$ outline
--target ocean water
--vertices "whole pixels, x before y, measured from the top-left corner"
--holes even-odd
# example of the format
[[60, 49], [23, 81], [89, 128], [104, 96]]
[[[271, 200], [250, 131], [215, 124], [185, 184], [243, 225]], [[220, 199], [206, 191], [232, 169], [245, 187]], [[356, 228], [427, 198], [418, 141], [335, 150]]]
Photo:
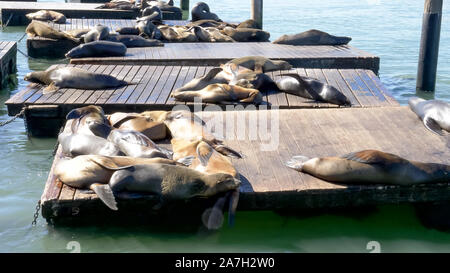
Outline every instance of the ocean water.
[[[70, 241], [79, 241], [82, 252], [255, 252], [369, 252], [366, 245], [371, 241], [379, 242], [382, 252], [450, 252], [450, 234], [422, 226], [411, 205], [392, 205], [378, 207], [375, 211], [288, 216], [269, 211], [255, 212], [237, 212], [235, 228], [224, 226], [220, 231], [212, 233], [197, 232], [183, 233], [152, 231], [150, 227], [123, 228], [117, 227], [87, 227], [55, 228], [46, 224], [45, 220], [40, 217], [35, 227], [31, 227], [35, 206], [41, 195], [51, 164], [51, 153], [56, 139], [28, 139], [23, 123], [20, 119], [0, 129], [0, 252], [69, 252], [66, 247]], [[286, 0], [282, 1], [266, 0], [264, 4], [264, 29], [271, 33], [272, 40], [286, 33], [291, 34], [315, 28], [337, 35], [352, 36], [351, 44], [379, 56], [381, 60], [380, 78], [401, 104], [406, 104], [408, 97], [415, 95], [415, 84], [423, 8], [423, 0], [363, 0], [359, 1], [341, 0], [314, 1], [310, 0]], [[434, 97], [450, 102], [450, 5], [444, 2], [437, 85]], [[0, 91], [0, 122], [9, 119], [4, 101], [27, 85], [23, 78], [28, 71], [45, 69], [50, 64], [29, 60], [18, 52], [18, 73], [11, 78], [14, 83]], [[206, 1], [212, 10], [226, 21], [242, 21], [250, 17], [250, 1], [227, 0], [217, 1]], [[17, 41], [22, 38], [25, 27], [8, 27], [0, 32], [0, 41]], [[24, 38], [18, 46], [21, 51], [27, 52]]]

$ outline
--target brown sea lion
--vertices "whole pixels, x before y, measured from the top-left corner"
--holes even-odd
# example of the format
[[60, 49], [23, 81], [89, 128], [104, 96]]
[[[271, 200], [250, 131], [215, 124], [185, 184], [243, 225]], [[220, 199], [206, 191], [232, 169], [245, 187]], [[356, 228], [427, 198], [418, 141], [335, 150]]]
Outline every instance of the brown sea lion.
[[212, 27], [207, 27], [204, 29], [208, 32], [209, 36], [211, 42], [235, 42], [232, 38], [226, 35], [222, 34], [218, 28]]
[[247, 56], [245, 57], [237, 58], [230, 61], [225, 64], [229, 64], [232, 63], [236, 65], [242, 66], [255, 71], [261, 71], [265, 73], [267, 72], [279, 70], [288, 70], [292, 68], [292, 65], [285, 61], [281, 60], [271, 60], [262, 56]]
[[87, 43], [96, 41], [101, 40], [105, 40], [109, 35], [110, 31], [109, 27], [99, 24], [98, 24], [92, 28], [89, 32], [84, 35], [84, 43]]
[[29, 20], [49, 21], [52, 21], [59, 24], [65, 24], [66, 22], [66, 17], [61, 13], [49, 10], [40, 10], [38, 11], [33, 13], [29, 13], [25, 15]]
[[344, 106], [351, 106], [350, 100], [341, 92], [333, 86], [313, 78], [302, 76], [293, 73], [281, 74], [281, 76], [286, 76], [294, 78], [297, 82], [297, 84], [291, 80], [286, 80], [283, 78], [279, 79], [276, 84], [281, 91], [292, 94], [304, 97], [313, 99], [317, 101], [321, 101]]
[[167, 132], [167, 128], [163, 121], [155, 121], [151, 118], [147, 116], [135, 113], [122, 113], [118, 112], [113, 114], [108, 117], [108, 119], [111, 123], [113, 127], [120, 129], [127, 130], [132, 130], [137, 131], [143, 134], [152, 140], [160, 140], [166, 138]]
[[153, 164], [157, 163], [161, 164], [178, 165], [183, 165], [170, 159], [162, 158], [138, 158], [121, 156], [81, 155], [71, 159], [60, 159], [55, 168], [54, 174], [60, 181], [69, 186], [80, 189], [90, 189], [94, 191], [105, 204], [113, 210], [117, 210], [115, 199], [108, 184], [111, 177], [115, 171], [128, 168], [131, 166], [138, 164]]
[[259, 29], [247, 28], [238, 28], [226, 27], [220, 32], [227, 35], [237, 42], [266, 42], [268, 41], [270, 37], [270, 33], [267, 32]]
[[62, 31], [68, 35], [76, 38], [81, 38], [90, 31], [92, 30], [90, 29], [74, 29], [72, 30], [68, 30]]
[[356, 183], [369, 184], [391, 184], [404, 186], [425, 183], [450, 182], [450, 165], [431, 163], [425, 163], [407, 160], [396, 155], [375, 150], [365, 150], [358, 152], [351, 153], [340, 157], [327, 157], [310, 159], [303, 156], [296, 156], [286, 163], [287, 166], [298, 171], [304, 172], [316, 177], [330, 182], [356, 184]]
[[439, 135], [444, 135], [450, 133], [450, 103], [444, 101], [436, 100], [425, 100], [417, 97], [413, 97], [409, 99], [408, 103], [412, 111], [418, 115], [427, 129]]
[[293, 35], [283, 35], [276, 40], [272, 42], [275, 44], [300, 45], [343, 45], [347, 44], [351, 41], [351, 37], [342, 37], [334, 36], [324, 32], [317, 30], [314, 29]]
[[223, 72], [227, 74], [232, 74], [231, 78], [229, 81], [229, 85], [235, 85], [246, 88], [262, 90], [276, 90], [277, 88], [272, 78], [267, 75], [263, 73], [263, 72], [260, 66], [258, 71], [253, 71], [246, 68], [242, 66], [236, 65], [233, 63], [229, 63], [222, 66]]
[[257, 22], [252, 19], [248, 19], [240, 23], [236, 28], [246, 28], [261, 29], [261, 27]]
[[187, 83], [183, 86], [175, 90], [174, 92], [181, 92], [191, 90], [189, 91], [196, 90], [200, 90], [206, 87], [211, 84], [220, 83], [228, 83], [228, 80], [222, 77], [217, 77], [217, 76], [222, 70], [222, 68], [220, 68], [216, 67], [216, 68], [211, 69], [207, 74], [201, 77], [192, 79], [191, 81]]
[[109, 122], [106, 118], [103, 109], [99, 106], [90, 105], [85, 107], [77, 108], [72, 110], [67, 114], [66, 119], [69, 120], [73, 119], [75, 120], [71, 125], [71, 129], [72, 133], [85, 134], [93, 135], [98, 136], [103, 138], [107, 138], [110, 133], [112, 129]]
[[157, 27], [161, 33], [162, 39], [171, 42], [196, 42], [198, 41], [197, 36], [193, 33], [189, 31], [187, 31], [187, 28], [180, 26], [179, 27], [162, 25]]
[[127, 82], [116, 78], [110, 75], [102, 74], [91, 72], [75, 67], [57, 67], [53, 68], [50, 68], [44, 71], [37, 71], [28, 73], [24, 78], [24, 80], [36, 83], [44, 84], [48, 85], [43, 91], [44, 94], [54, 92], [61, 88], [93, 89], [96, 90], [124, 86], [130, 84]]
[[192, 91], [188, 90], [184, 91], [173, 91], [171, 95], [174, 98], [179, 101], [192, 102], [196, 97], [207, 103], [226, 103], [235, 102], [259, 104], [262, 102], [262, 96], [260, 92], [256, 89], [242, 87], [240, 86], [224, 84], [211, 84], [206, 87], [200, 90], [196, 90]]
[[65, 39], [73, 41], [76, 43], [80, 43], [80, 39], [74, 37], [69, 35], [68, 34], [53, 28], [47, 24], [39, 21], [33, 20], [27, 27], [25, 31], [31, 37], [39, 36], [40, 37], [59, 40], [61, 39]]

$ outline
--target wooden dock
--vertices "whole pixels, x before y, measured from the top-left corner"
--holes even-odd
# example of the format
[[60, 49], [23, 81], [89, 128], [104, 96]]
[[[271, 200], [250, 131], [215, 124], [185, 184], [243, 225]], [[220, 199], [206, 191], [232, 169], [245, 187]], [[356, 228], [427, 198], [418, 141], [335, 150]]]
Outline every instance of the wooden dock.
[[[96, 9], [103, 4], [101, 3], [70, 3], [48, 2], [28, 2], [24, 4], [24, 2], [2, 1], [0, 3], [0, 19], [2, 23], [10, 26], [19, 25], [27, 25], [30, 21], [24, 16], [28, 13], [35, 12], [43, 9], [56, 11], [64, 14], [68, 18], [91, 18], [114, 19], [135, 19], [138, 15], [138, 11], [109, 9]], [[182, 13], [177, 14], [170, 12], [163, 12], [163, 19], [172, 20], [182, 20]]]
[[[238, 210], [261, 210], [329, 208], [424, 202], [434, 202], [450, 200], [450, 183], [444, 183], [402, 187], [398, 186], [374, 185], [366, 186], [333, 184], [284, 167], [284, 162], [295, 155], [304, 155], [310, 157], [342, 155], [351, 152], [367, 149], [375, 149], [396, 154], [411, 160], [450, 164], [450, 153], [445, 138], [437, 136], [426, 129], [418, 117], [406, 106], [387, 106], [386, 107], [327, 109], [296, 109], [214, 112], [203, 113], [209, 118], [223, 114], [223, 120], [230, 120], [226, 117], [233, 114], [235, 118], [244, 118], [246, 125], [250, 116], [262, 111], [268, 111], [268, 116], [277, 115], [279, 122], [278, 127], [268, 125], [272, 133], [254, 139], [249, 136], [249, 130], [245, 130], [243, 139], [236, 136], [243, 131], [237, 132], [235, 127], [234, 136], [225, 140], [226, 144], [245, 155], [244, 159], [233, 159], [233, 163], [240, 174], [242, 183]], [[119, 211], [111, 211], [93, 194], [83, 192], [67, 186], [56, 180], [51, 170], [42, 198], [42, 215], [51, 223], [74, 223], [91, 220], [97, 222], [128, 219], [141, 219], [158, 213], [150, 209], [157, 201], [153, 195], [130, 200], [118, 199]], [[279, 138], [275, 149], [262, 152], [260, 144]], [[61, 154], [59, 150], [53, 164], [52, 171]], [[177, 207], [189, 208], [185, 202]], [[160, 212], [168, 217], [166, 212]]]
[[17, 72], [17, 57], [16, 59], [17, 52], [17, 42], [4, 41], [0, 43], [0, 79], [2, 87], [7, 81], [9, 75]]
[[[27, 127], [32, 135], [37, 135], [45, 134], [56, 135], [61, 125], [62, 120], [69, 111], [75, 108], [93, 104], [102, 106], [107, 113], [119, 111], [140, 111], [158, 109], [170, 110], [177, 104], [184, 104], [169, 97], [173, 90], [182, 86], [194, 78], [202, 76], [210, 70], [213, 66], [169, 66], [125, 65], [78, 65], [78, 67], [95, 72], [109, 74], [136, 84], [117, 89], [103, 90], [91, 90], [61, 89], [57, 92], [43, 95], [42, 91], [43, 87], [35, 84], [30, 84], [26, 89], [22, 90], [6, 101], [9, 115], [14, 115], [20, 112], [23, 107], [28, 107]], [[288, 71], [278, 71], [266, 73], [275, 80], [284, 72], [294, 72], [322, 80], [338, 88], [350, 99], [353, 107], [376, 107], [398, 105], [398, 103], [383, 86], [378, 78], [371, 70], [355, 69], [308, 69], [299, 68]], [[264, 104], [269, 108], [275, 107], [284, 109], [307, 108], [336, 108], [336, 105], [311, 101], [294, 95], [273, 91], [264, 92]]]
[[[45, 57], [52, 58], [63, 58], [67, 52], [78, 45], [78, 44], [70, 40], [58, 40], [39, 37], [27, 37], [27, 47], [28, 55], [35, 58], [41, 58]], [[58, 30], [63, 31], [78, 29], [84, 29], [91, 28], [98, 24], [101, 24], [109, 27], [112, 31], [122, 27], [130, 27], [135, 26], [135, 19], [92, 19], [68, 18], [65, 24], [57, 24], [49, 21], [49, 25]], [[189, 21], [181, 20], [164, 20], [163, 23], [167, 25], [186, 25]]]
[[247, 56], [264, 56], [271, 59], [279, 59], [287, 61], [295, 67], [310, 68], [355, 69], [364, 69], [371, 70], [378, 75], [379, 65], [379, 57], [366, 52], [352, 46], [297, 46], [274, 44], [266, 42], [256, 43], [167, 43], [164, 47], [150, 48], [129, 48], [125, 57], [86, 58], [71, 59], [71, 63], [76, 64], [124, 64], [147, 65], [212, 65], [216, 66], [232, 59]]

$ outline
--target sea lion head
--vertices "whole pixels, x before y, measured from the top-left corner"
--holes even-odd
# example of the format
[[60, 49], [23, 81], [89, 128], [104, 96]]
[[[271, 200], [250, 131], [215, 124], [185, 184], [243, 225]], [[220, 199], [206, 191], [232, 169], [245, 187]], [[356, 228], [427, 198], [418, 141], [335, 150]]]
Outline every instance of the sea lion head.
[[35, 72], [31, 72], [27, 73], [24, 77], [24, 80], [27, 81], [34, 83], [45, 84], [50, 84], [48, 76], [48, 71], [33, 71]]
[[292, 65], [285, 61], [281, 60], [272, 60], [272, 61], [275, 65], [279, 66], [279, 70], [288, 70], [292, 69]]
[[223, 193], [235, 190], [240, 186], [240, 180], [234, 178], [232, 175], [223, 173], [219, 173], [208, 175], [204, 181], [204, 186], [196, 188], [191, 189], [197, 192], [193, 195], [207, 197], [213, 196], [220, 193]]

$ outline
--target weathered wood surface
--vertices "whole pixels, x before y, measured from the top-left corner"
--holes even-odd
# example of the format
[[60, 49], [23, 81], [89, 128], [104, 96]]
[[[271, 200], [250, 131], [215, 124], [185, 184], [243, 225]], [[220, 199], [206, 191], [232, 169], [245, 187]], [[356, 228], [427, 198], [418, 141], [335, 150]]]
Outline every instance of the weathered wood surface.
[[[25, 14], [43, 9], [46, 10], [51, 10], [63, 13], [68, 18], [92, 18], [115, 19], [135, 19], [138, 15], [138, 11], [109, 9], [95, 9], [103, 4], [101, 3], [71, 3], [49, 2], [27, 2], [25, 6], [23, 2], [3, 1], [0, 4], [0, 13], [2, 24], [4, 24], [9, 20], [8, 25], [26, 25], [30, 22], [25, 16]], [[170, 12], [163, 12], [163, 18], [170, 20], [182, 20], [182, 13], [177, 14]], [[9, 17], [13, 15], [11, 19]]]
[[[224, 120], [243, 120], [245, 131], [237, 124], [230, 126], [224, 121], [224, 128], [232, 128], [227, 131], [225, 143], [245, 155], [244, 159], [232, 159], [233, 163], [240, 174], [242, 183], [239, 210], [305, 209], [360, 206], [412, 202], [429, 202], [450, 200], [450, 184], [446, 183], [402, 187], [381, 185], [347, 185], [330, 183], [290, 169], [284, 166], [284, 162], [296, 154], [310, 157], [333, 156], [366, 149], [375, 149], [396, 154], [411, 160], [450, 164], [450, 150], [447, 146], [446, 139], [429, 132], [417, 117], [408, 107], [400, 106], [378, 108], [313, 109], [250, 111], [204, 112], [202, 117], [207, 123], [209, 119], [220, 117]], [[154, 202], [155, 198], [151, 197], [134, 200], [119, 200], [119, 211], [112, 213], [98, 199], [95, 194], [84, 193], [66, 186], [55, 180], [51, 171], [42, 198], [45, 218], [49, 218], [56, 213], [56, 217], [79, 217], [88, 212], [93, 215], [101, 211], [104, 217], [127, 216], [136, 217], [137, 211], [120, 210], [138, 200], [143, 202], [141, 209], [147, 210], [150, 206], [144, 206], [145, 202]], [[263, 112], [268, 115], [269, 123], [261, 123], [257, 126], [268, 124], [268, 129], [251, 136], [257, 129], [248, 127], [250, 116], [253, 119]], [[268, 144], [271, 140], [274, 144], [273, 148], [265, 151], [261, 147], [261, 143]], [[58, 152], [52, 167], [58, 162], [60, 153]], [[272, 118], [279, 121], [278, 125], [270, 121]], [[75, 208], [77, 215], [70, 214]]]
[[[60, 89], [58, 92], [42, 95], [43, 86], [32, 84], [6, 101], [9, 115], [16, 115], [24, 106], [37, 105], [59, 105], [62, 118], [71, 109], [85, 105], [95, 104], [103, 107], [106, 112], [129, 110], [158, 109], [170, 109], [176, 104], [185, 104], [169, 97], [173, 90], [182, 86], [194, 78], [202, 76], [213, 67], [197, 66], [166, 66], [112, 65], [76, 65], [78, 67], [99, 73], [109, 74], [136, 84], [116, 89], [102, 90], [96, 90]], [[353, 107], [374, 107], [398, 105], [398, 103], [383, 86], [372, 71], [359, 69], [309, 69], [298, 68], [288, 71], [278, 71], [266, 73], [275, 80], [284, 72], [294, 72], [324, 81], [334, 86], [343, 92], [350, 100]], [[288, 108], [312, 108], [319, 107], [332, 108], [338, 106], [330, 104], [318, 102], [285, 93], [273, 91], [263, 92], [263, 104], [269, 107]]]
[[129, 48], [125, 57], [86, 58], [72, 59], [70, 63], [77, 64], [141, 64], [190, 65], [217, 65], [228, 61], [235, 58], [258, 55], [273, 59], [280, 59], [290, 62], [294, 67], [313, 68], [370, 69], [377, 75], [379, 67], [379, 57], [350, 46], [296, 46], [276, 44], [265, 42], [259, 43], [167, 43], [165, 47], [151, 48]]
[[3, 41], [1, 42], [0, 43], [0, 77], [1, 85], [3, 85], [8, 77], [8, 75], [16, 72], [17, 68], [17, 57], [16, 59], [17, 51], [17, 42]]
[[[52, 58], [64, 58], [64, 55], [70, 50], [79, 45], [71, 40], [58, 40], [39, 37], [27, 37], [27, 45], [28, 55], [35, 58], [41, 58], [45, 57]], [[135, 25], [135, 19], [86, 19], [68, 18], [66, 24], [57, 24], [49, 21], [49, 25], [58, 30], [63, 31], [78, 29], [89, 29], [98, 24], [101, 24], [109, 27], [112, 32], [121, 27], [131, 27]], [[164, 20], [163, 22], [168, 25], [186, 25], [189, 21], [179, 20]]]

